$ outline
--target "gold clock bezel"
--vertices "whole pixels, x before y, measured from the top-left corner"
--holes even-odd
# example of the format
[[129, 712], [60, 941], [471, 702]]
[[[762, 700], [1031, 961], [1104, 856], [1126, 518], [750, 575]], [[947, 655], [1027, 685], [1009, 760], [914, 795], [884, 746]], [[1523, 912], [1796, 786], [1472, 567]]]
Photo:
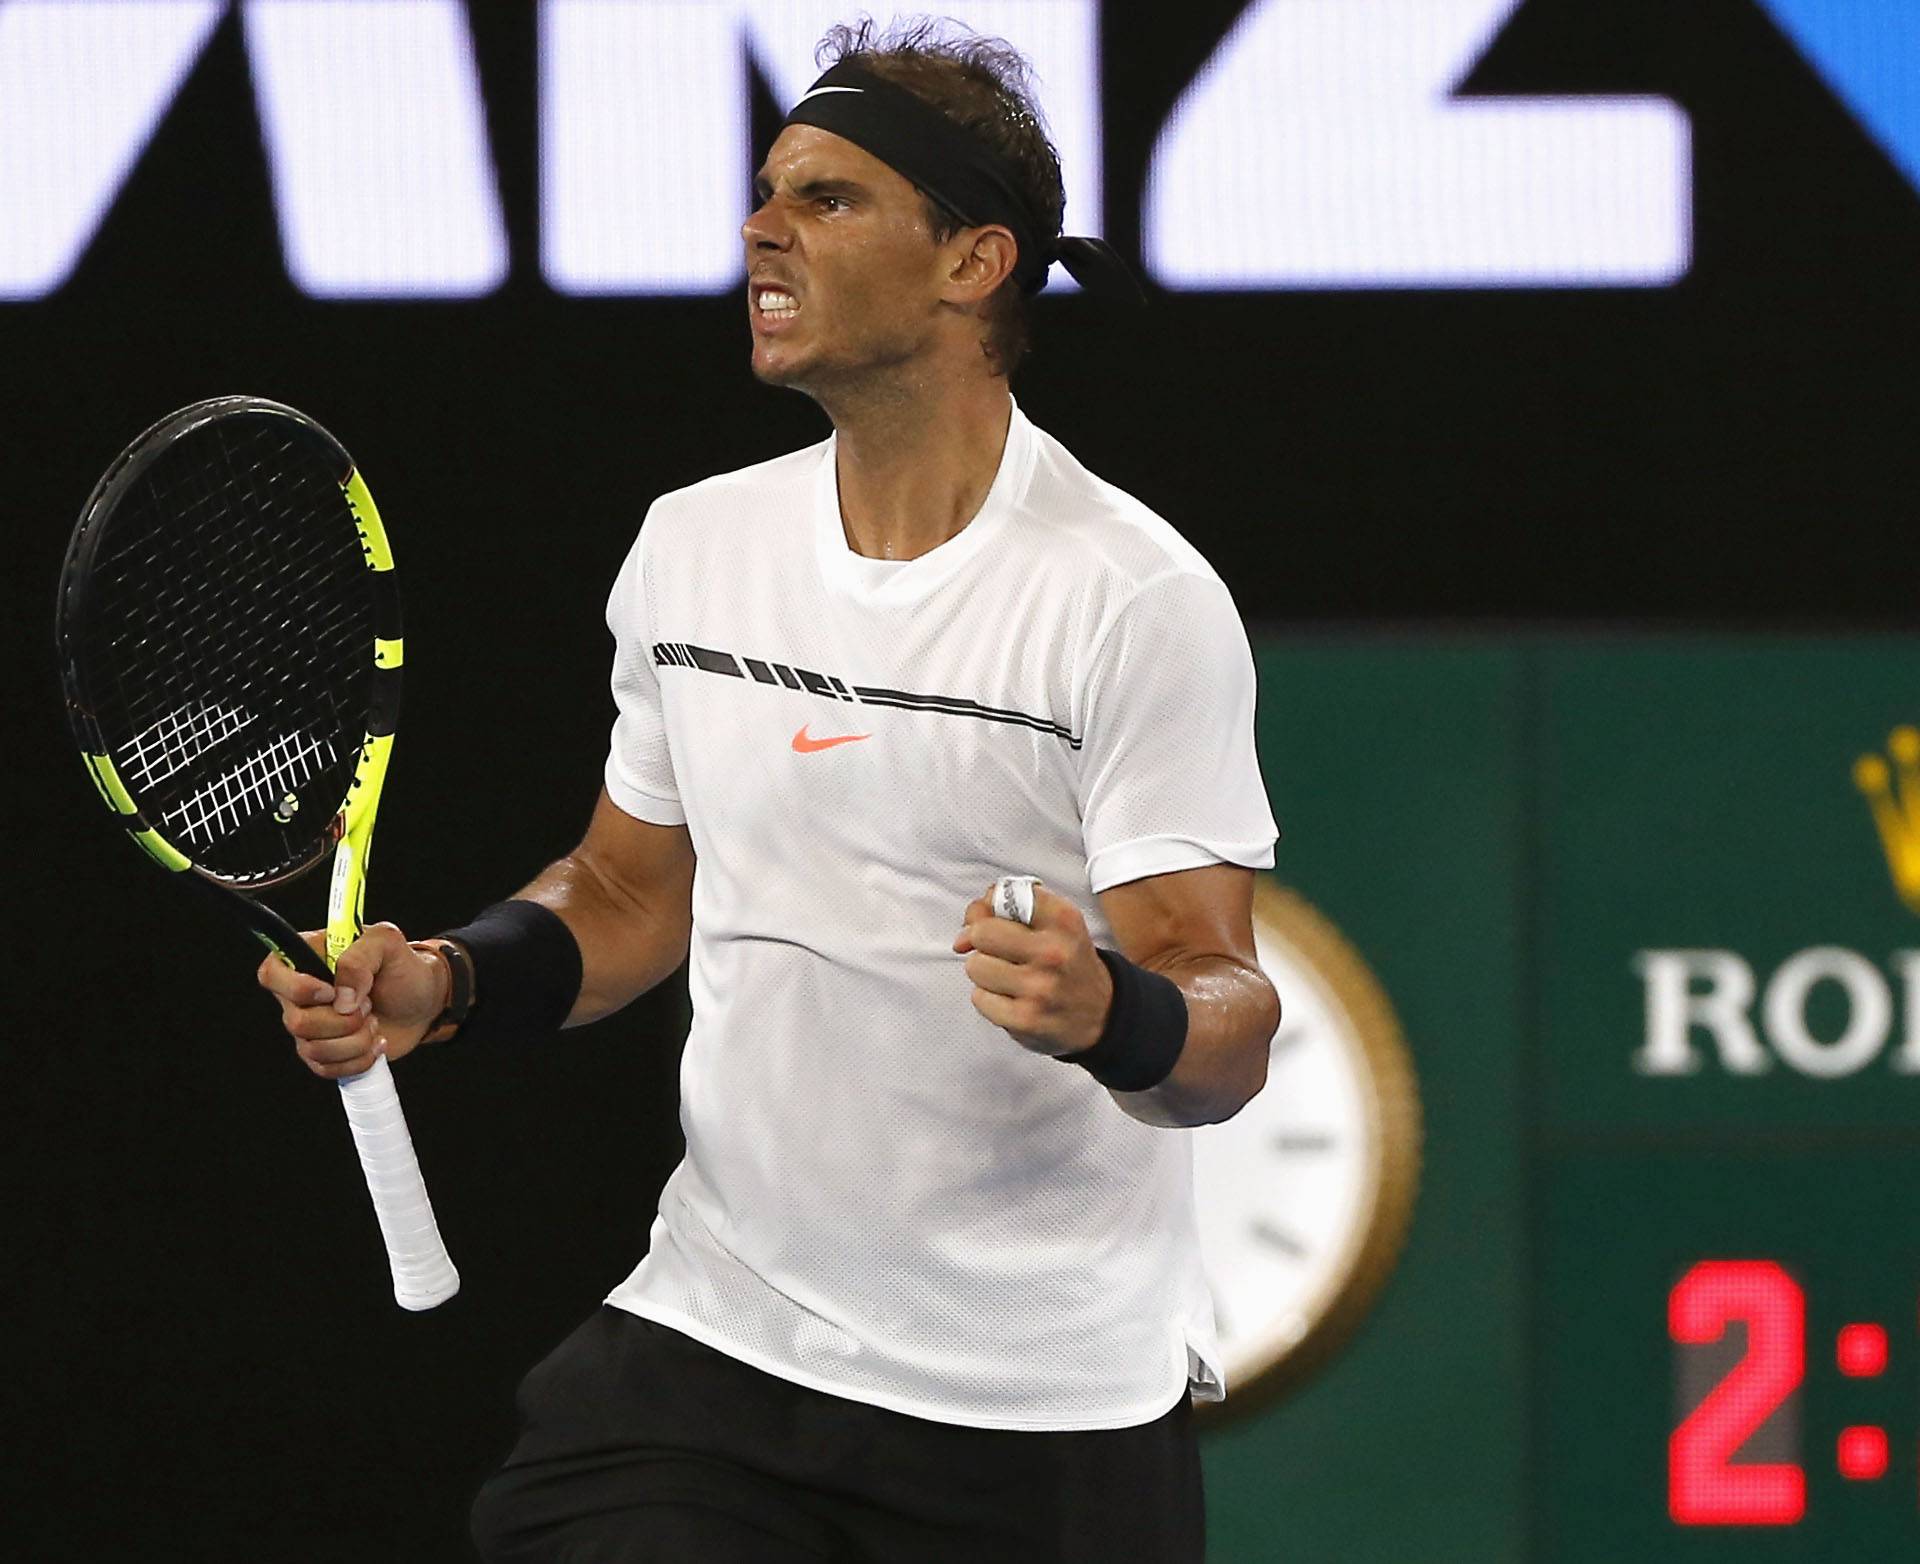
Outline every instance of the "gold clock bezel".
[[1309, 1324], [1298, 1340], [1268, 1352], [1230, 1388], [1225, 1401], [1195, 1407], [1209, 1427], [1261, 1409], [1300, 1389], [1346, 1345], [1371, 1309], [1402, 1254], [1416, 1201], [1421, 1164], [1422, 1113], [1411, 1055], [1391, 1003], [1364, 960], [1340, 931], [1299, 893], [1264, 875], [1255, 884], [1253, 917], [1257, 927], [1298, 954], [1348, 1020], [1360, 1047], [1369, 1159], [1365, 1219], [1357, 1224], [1329, 1281], [1305, 1308]]

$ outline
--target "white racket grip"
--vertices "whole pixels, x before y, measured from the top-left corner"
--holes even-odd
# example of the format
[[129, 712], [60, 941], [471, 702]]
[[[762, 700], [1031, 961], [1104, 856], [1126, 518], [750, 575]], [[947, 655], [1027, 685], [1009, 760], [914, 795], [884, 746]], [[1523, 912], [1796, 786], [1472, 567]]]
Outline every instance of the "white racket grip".
[[408, 1311], [428, 1310], [452, 1298], [460, 1288], [458, 1274], [440, 1236], [387, 1059], [382, 1055], [367, 1072], [340, 1080], [341, 1098], [357, 1148], [376, 1216], [388, 1251], [397, 1304]]

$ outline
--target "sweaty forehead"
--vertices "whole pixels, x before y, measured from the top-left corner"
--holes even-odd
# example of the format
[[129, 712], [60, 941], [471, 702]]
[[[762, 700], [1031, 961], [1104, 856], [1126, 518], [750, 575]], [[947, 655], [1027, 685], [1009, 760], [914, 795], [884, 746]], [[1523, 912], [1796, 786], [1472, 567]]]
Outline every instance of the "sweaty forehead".
[[812, 125], [789, 125], [778, 135], [757, 175], [772, 186], [799, 186], [822, 181], [852, 181], [882, 196], [912, 197], [914, 186], [890, 166], [847, 139]]

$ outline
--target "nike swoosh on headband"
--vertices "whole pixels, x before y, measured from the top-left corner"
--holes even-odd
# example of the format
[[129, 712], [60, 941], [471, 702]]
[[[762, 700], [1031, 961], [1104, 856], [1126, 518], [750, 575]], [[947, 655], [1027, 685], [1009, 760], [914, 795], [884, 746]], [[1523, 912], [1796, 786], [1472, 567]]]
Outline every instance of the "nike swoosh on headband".
[[848, 86], [825, 86], [813, 88], [794, 104], [795, 109], [801, 104], [823, 95], [835, 93], [864, 93], [864, 88]]

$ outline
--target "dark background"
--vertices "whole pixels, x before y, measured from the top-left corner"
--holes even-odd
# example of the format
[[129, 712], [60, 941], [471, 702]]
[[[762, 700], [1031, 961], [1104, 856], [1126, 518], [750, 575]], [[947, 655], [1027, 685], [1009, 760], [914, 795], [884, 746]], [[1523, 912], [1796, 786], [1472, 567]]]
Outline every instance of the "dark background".
[[[820, 438], [813, 406], [750, 380], [741, 297], [628, 301], [561, 298], [537, 274], [533, 9], [488, 5], [473, 16], [515, 267], [500, 291], [476, 303], [319, 303], [297, 293], [282, 265], [236, 19], [224, 23], [69, 285], [46, 301], [0, 305], [0, 461], [11, 540], [4, 667], [14, 852], [7, 982], [12, 1400], [6, 1532], [29, 1554], [457, 1558], [467, 1497], [510, 1439], [512, 1385], [638, 1258], [658, 1185], [678, 1157], [672, 1098], [680, 998], [668, 992], [534, 1055], [427, 1053], [399, 1074], [464, 1293], [424, 1318], [397, 1312], [333, 1093], [308, 1079], [249, 980], [250, 943], [140, 866], [92, 798], [66, 736], [51, 659], [52, 589], [71, 520], [101, 467], [153, 418], [200, 396], [246, 390], [294, 403], [326, 422], [357, 456], [394, 531], [408, 599], [408, 706], [384, 810], [369, 910], [424, 933], [512, 890], [573, 841], [593, 801], [610, 717], [602, 602], [646, 502], [662, 490]], [[1586, 624], [1808, 631], [1914, 624], [1905, 503], [1920, 477], [1913, 364], [1920, 337], [1920, 198], [1750, 0], [1530, 0], [1466, 82], [1467, 92], [1665, 93], [1692, 117], [1695, 257], [1671, 289], [1169, 295], [1138, 317], [1075, 298], [1044, 299], [1021, 403], [1089, 465], [1169, 517], [1217, 564], [1257, 633]], [[1156, 128], [1240, 8], [1199, 0], [1105, 32], [1108, 233], [1137, 249], [1137, 196]]]

